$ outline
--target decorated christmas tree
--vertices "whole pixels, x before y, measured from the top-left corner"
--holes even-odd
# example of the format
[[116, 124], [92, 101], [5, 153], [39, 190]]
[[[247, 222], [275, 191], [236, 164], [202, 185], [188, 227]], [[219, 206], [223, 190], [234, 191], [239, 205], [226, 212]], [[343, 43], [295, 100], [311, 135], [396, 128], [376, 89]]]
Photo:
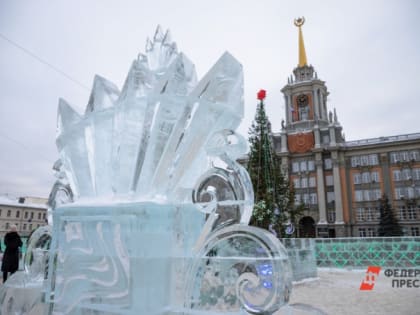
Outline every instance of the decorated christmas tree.
[[260, 90], [257, 95], [259, 102], [257, 106], [256, 114], [249, 131], [250, 153], [247, 168], [249, 174], [253, 185], [255, 198], [255, 204], [251, 221], [252, 225], [267, 229], [278, 235], [279, 237], [284, 235], [284, 225], [291, 217], [295, 216], [294, 203], [294, 193], [289, 181], [282, 172], [280, 162], [275, 153], [271, 135], [271, 125], [265, 111], [264, 102], [266, 95], [266, 90]]

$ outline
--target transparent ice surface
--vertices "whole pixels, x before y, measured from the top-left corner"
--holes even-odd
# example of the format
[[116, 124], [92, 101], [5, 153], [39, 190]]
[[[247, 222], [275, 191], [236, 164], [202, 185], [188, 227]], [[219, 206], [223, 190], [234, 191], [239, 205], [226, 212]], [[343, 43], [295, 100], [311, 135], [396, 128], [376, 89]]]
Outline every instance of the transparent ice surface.
[[[197, 81], [194, 65], [185, 55], [179, 52], [169, 33], [158, 27], [152, 39], [147, 39], [145, 52], [133, 61], [121, 92], [114, 84], [99, 76], [95, 77], [91, 94], [84, 115], [79, 115], [64, 99], [59, 102], [57, 125], [57, 142], [60, 158], [54, 167], [57, 178], [49, 198], [50, 213], [53, 217], [51, 247], [47, 253], [39, 244], [48, 239], [46, 232], [39, 232], [25, 261], [25, 274], [37, 279], [38, 287], [44, 297], [41, 307], [47, 305], [48, 314], [169, 314], [272, 314], [287, 304], [291, 291], [292, 271], [286, 250], [276, 237], [267, 231], [248, 226], [253, 206], [254, 196], [249, 174], [236, 160], [247, 152], [247, 141], [235, 131], [244, 115], [242, 65], [228, 52], [224, 53], [202, 79]], [[15, 314], [25, 314], [20, 304], [20, 310]], [[44, 263], [48, 252], [48, 269]]]

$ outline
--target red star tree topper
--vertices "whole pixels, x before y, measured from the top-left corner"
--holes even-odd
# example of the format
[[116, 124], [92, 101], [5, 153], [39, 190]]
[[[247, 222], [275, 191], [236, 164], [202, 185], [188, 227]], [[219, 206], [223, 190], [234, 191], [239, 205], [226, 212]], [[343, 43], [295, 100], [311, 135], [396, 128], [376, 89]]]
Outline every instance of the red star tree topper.
[[266, 91], [262, 89], [257, 93], [257, 99], [262, 101], [263, 100], [266, 98]]

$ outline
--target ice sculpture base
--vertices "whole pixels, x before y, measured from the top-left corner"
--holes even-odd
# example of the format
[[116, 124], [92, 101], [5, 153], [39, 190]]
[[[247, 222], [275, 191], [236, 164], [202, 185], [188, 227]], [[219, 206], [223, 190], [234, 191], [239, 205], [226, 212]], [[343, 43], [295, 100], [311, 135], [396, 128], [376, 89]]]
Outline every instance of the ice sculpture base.
[[134, 314], [247, 314], [243, 308], [256, 314], [272, 313], [288, 302], [291, 288], [291, 270], [286, 251], [277, 238], [265, 230], [238, 224], [225, 227], [213, 232], [211, 236], [198, 246], [194, 243], [199, 239], [206, 217], [194, 204], [175, 205], [146, 202], [137, 202], [108, 205], [87, 205], [75, 204], [55, 209], [54, 222], [46, 292], [46, 302], [51, 303], [54, 314]]
[[181, 306], [182, 301], [176, 292], [184, 292], [182, 277], [185, 266], [191, 258], [194, 242], [198, 237], [204, 222], [205, 215], [199, 212], [193, 204], [179, 206], [144, 202], [146, 203], [126, 203], [110, 205], [74, 205], [67, 207], [57, 208], [54, 214], [53, 238], [51, 248], [51, 256], [56, 258], [50, 260], [47, 297], [54, 305], [54, 312], [66, 314], [79, 314], [88, 310], [119, 314], [161, 314], [164, 310], [176, 305]]

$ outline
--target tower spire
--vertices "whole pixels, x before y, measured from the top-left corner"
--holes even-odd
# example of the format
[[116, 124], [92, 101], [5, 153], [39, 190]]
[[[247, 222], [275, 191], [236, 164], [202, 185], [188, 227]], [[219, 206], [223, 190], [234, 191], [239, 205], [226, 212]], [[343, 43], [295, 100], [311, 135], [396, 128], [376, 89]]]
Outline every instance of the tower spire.
[[303, 17], [301, 17], [294, 20], [294, 24], [299, 28], [299, 40], [298, 38], [299, 44], [299, 60], [298, 67], [302, 67], [306, 65], [307, 65], [307, 59], [306, 54], [303, 37], [301, 26], [305, 23], [305, 18]]

